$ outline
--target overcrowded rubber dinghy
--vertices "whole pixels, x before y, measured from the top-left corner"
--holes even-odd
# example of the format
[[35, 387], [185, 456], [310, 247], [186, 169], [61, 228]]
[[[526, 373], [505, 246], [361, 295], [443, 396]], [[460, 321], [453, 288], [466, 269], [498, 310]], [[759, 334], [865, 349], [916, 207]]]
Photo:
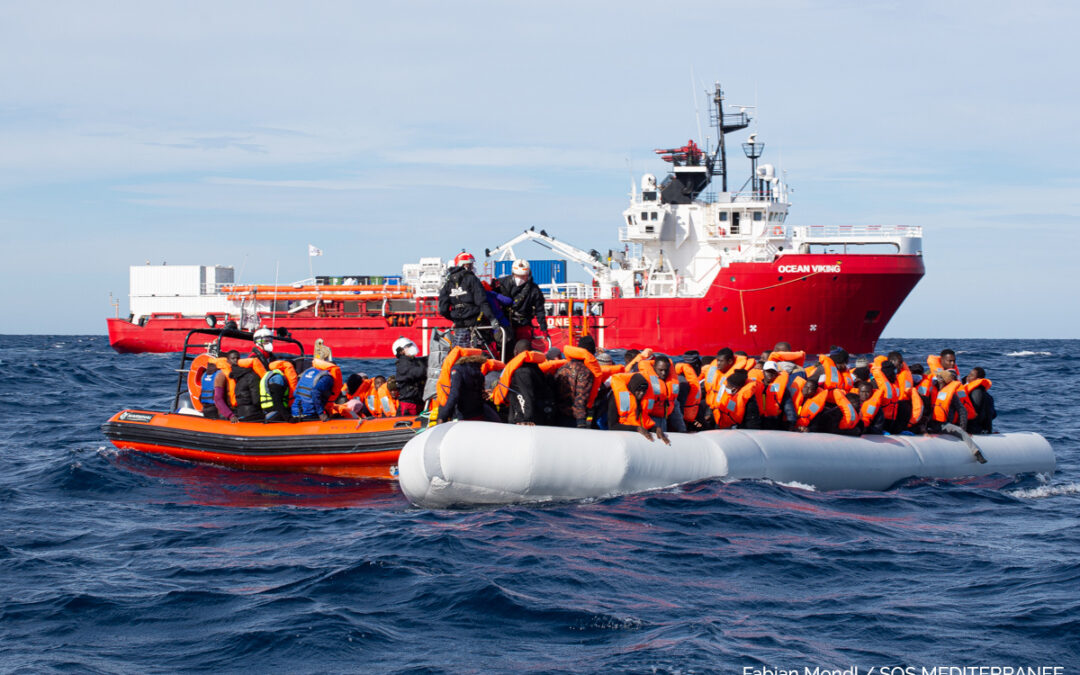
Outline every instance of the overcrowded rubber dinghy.
[[670, 447], [634, 432], [505, 425], [469, 421], [448, 423], [428, 430], [410, 440], [399, 458], [399, 481], [403, 492], [414, 505], [430, 508], [543, 502], [599, 498], [664, 488], [705, 479], [761, 479], [812, 486], [820, 490], [886, 490], [909, 477], [946, 479], [997, 474], [1051, 473], [1056, 468], [1052, 446], [1036, 433], [1013, 433], [958, 437], [949, 435], [848, 436], [756, 430], [718, 430], [689, 434], [672, 434]]
[[[175, 398], [169, 411], [123, 410], [112, 416], [102, 427], [103, 434], [119, 449], [161, 455], [183, 460], [247, 470], [301, 472], [344, 477], [394, 479], [399, 452], [421, 426], [420, 417], [312, 420], [289, 423], [239, 422], [203, 417], [199, 386], [209, 361], [221, 361], [212, 355], [220, 353], [222, 340], [232, 345], [252, 342], [254, 334], [229, 327], [218, 329], [212, 328], [189, 331], [182, 354]], [[297, 364], [319, 363], [306, 355], [302, 344], [280, 331], [274, 342], [290, 345], [300, 353], [273, 363], [295, 372]], [[335, 369], [335, 397], [341, 389], [340, 369]], [[193, 358], [189, 368], [189, 350], [195, 348], [208, 351]], [[192, 343], [207, 337], [212, 338], [208, 344]], [[186, 381], [188, 396], [183, 396]]]

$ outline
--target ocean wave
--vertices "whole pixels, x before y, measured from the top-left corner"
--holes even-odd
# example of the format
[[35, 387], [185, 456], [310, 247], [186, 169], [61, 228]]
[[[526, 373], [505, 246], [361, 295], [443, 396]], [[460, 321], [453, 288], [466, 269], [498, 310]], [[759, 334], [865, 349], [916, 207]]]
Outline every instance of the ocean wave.
[[1068, 495], [1076, 495], [1080, 494], [1080, 483], [1071, 483], [1060, 485], [1047, 485], [1035, 488], [1021, 489], [1007, 492], [1010, 495], [1018, 498], [1027, 499], [1039, 499], [1049, 497]]
[[1048, 351], [1038, 351], [1022, 350], [1020, 351], [1015, 351], [1006, 353], [1005, 356], [1010, 357], [1018, 357], [1041, 356], [1053, 356], [1053, 353]]

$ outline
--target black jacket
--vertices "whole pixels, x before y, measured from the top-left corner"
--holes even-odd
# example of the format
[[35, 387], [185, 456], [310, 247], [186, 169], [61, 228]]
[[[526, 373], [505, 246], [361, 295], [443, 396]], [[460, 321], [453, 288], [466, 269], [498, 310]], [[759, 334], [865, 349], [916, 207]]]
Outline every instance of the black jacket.
[[396, 380], [399, 387], [399, 400], [409, 402], [421, 406], [423, 400], [422, 396], [427, 376], [427, 359], [423, 357], [413, 357], [402, 355], [397, 358], [396, 367]]
[[486, 292], [477, 276], [466, 267], [451, 267], [448, 279], [440, 290], [438, 304], [440, 315], [453, 322], [455, 327], [469, 327], [492, 321], [494, 315], [488, 304]]
[[512, 275], [499, 278], [495, 283], [494, 289], [499, 293], [512, 299], [512, 305], [507, 309], [507, 313], [513, 327], [532, 325], [532, 319], [536, 318], [541, 330], [547, 331], [545, 305], [545, 298], [540, 288], [531, 278], [521, 285], [517, 285]]
[[553, 408], [553, 401], [547, 379], [537, 365], [532, 363], [524, 363], [517, 368], [510, 381], [510, 391], [505, 398], [508, 409], [508, 422], [512, 424], [526, 422], [538, 424], [546, 424]]
[[259, 397], [259, 376], [251, 369], [239, 366], [231, 367], [230, 377], [235, 380], [236, 414], [241, 421], [259, 419], [263, 417]]
[[438, 422], [444, 422], [454, 418], [465, 419], [481, 419], [484, 415], [483, 405], [484, 401], [484, 376], [479, 363], [460, 363], [454, 365], [451, 371], [450, 386], [445, 405], [439, 407]]
[[993, 432], [993, 419], [997, 417], [993, 396], [982, 387], [977, 387], [969, 394], [969, 398], [978, 416], [974, 419], [969, 419], [967, 425], [967, 432], [974, 434], [989, 434]]

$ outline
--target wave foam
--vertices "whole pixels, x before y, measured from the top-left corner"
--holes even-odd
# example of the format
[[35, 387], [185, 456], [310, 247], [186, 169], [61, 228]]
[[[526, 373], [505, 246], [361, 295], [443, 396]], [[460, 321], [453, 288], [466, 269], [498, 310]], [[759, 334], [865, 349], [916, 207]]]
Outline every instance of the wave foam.
[[1037, 351], [1021, 350], [1023, 351], [1018, 351], [1006, 353], [1005, 356], [1012, 357], [1043, 356], [1053, 356], [1052, 352], [1044, 351]]
[[1063, 485], [1049, 485], [1028, 489], [1022, 489], [1009, 492], [1010, 495], [1018, 498], [1031, 499], [1036, 499], [1056, 496], [1080, 494], [1080, 483], [1072, 483]]

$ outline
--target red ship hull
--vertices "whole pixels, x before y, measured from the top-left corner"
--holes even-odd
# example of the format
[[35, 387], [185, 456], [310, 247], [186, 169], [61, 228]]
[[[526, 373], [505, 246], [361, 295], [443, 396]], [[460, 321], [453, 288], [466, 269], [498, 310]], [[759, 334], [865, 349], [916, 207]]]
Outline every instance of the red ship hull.
[[[789, 341], [794, 348], [818, 354], [837, 344], [854, 353], [872, 353], [885, 326], [925, 272], [921, 255], [789, 254], [769, 263], [734, 263], [722, 269], [703, 298], [639, 297], [590, 301], [590, 307], [599, 304], [603, 312], [598, 316], [555, 316], [547, 318], [555, 347], [584, 330], [594, 334], [602, 348], [649, 347], [676, 355], [692, 348], [706, 354], [725, 346], [755, 354], [772, 348], [777, 341]], [[450, 325], [440, 317], [417, 315], [410, 325], [393, 325], [384, 317], [342, 317], [278, 316], [273, 325], [287, 328], [294, 337], [308, 346], [321, 337], [338, 358], [391, 358], [390, 345], [399, 336], [410, 337], [425, 350], [432, 329]], [[205, 326], [204, 319], [154, 315], [142, 327], [120, 319], [108, 319], [110, 343], [120, 353], [180, 351], [188, 330]]]

